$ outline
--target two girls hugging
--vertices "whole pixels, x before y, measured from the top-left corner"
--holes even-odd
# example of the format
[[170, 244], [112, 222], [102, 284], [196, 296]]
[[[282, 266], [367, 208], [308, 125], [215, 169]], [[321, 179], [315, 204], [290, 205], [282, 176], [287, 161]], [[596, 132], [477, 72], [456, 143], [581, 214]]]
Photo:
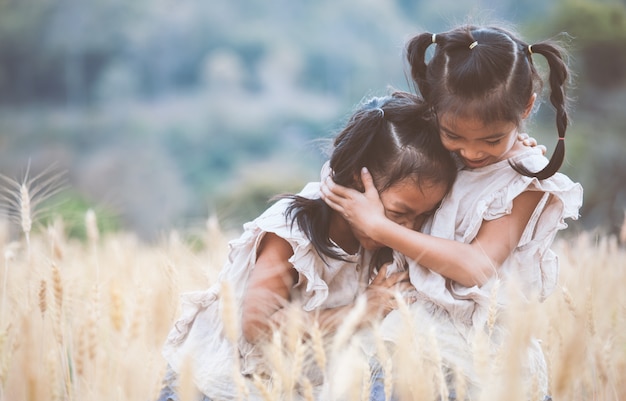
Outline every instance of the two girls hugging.
[[[434, 378], [420, 376], [398, 363], [408, 353], [425, 351], [406, 348], [406, 336], [434, 336], [437, 343], [440, 374], [435, 399], [478, 399], [494, 382], [476, 367], [476, 340], [487, 338], [484, 357], [494, 361], [511, 334], [507, 329], [506, 310], [511, 303], [546, 299], [557, 285], [558, 259], [550, 248], [557, 232], [566, 227], [565, 219], [576, 219], [582, 203], [582, 187], [558, 171], [565, 157], [567, 67], [560, 46], [550, 41], [528, 44], [509, 31], [496, 27], [461, 26], [444, 33], [423, 33], [410, 39], [405, 50], [412, 78], [420, 95], [401, 92], [363, 102], [334, 140], [330, 159], [320, 182], [308, 183], [299, 194], [283, 196], [255, 220], [245, 224], [242, 236], [230, 243], [230, 255], [217, 280], [208, 290], [184, 294], [181, 315], [174, 325], [162, 350], [169, 368], [159, 400], [176, 400], [181, 372], [189, 367], [200, 400], [264, 399], [257, 382], [270, 389], [280, 381], [268, 365], [263, 346], [293, 317], [292, 310], [297, 308], [305, 333], [317, 328], [326, 335], [336, 332], [358, 306], [362, 312], [355, 328], [364, 357], [370, 363], [369, 400], [408, 399], [413, 383]], [[532, 61], [543, 56], [549, 65], [549, 98], [556, 111], [557, 144], [549, 160], [522, 132], [524, 123], [531, 115], [543, 82]], [[539, 342], [530, 336], [519, 350], [519, 365], [514, 372], [524, 399], [536, 401], [550, 398], [546, 364]], [[337, 393], [339, 376], [324, 375], [324, 368], [305, 358], [301, 372], [317, 400], [346, 399], [348, 395]], [[227, 299], [236, 313], [235, 333], [224, 320], [222, 310]], [[393, 368], [375, 351], [382, 338]], [[303, 388], [296, 388], [303, 398], [312, 397]], [[433, 46], [435, 53], [427, 60], [426, 51]]]

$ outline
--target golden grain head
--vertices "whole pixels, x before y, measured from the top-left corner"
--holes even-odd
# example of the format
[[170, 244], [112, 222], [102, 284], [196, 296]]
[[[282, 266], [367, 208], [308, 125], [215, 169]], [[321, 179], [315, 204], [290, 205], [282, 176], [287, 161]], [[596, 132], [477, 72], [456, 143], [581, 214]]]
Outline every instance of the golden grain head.
[[0, 174], [0, 199], [5, 202], [0, 203], [0, 211], [2, 211], [18, 224], [26, 237], [27, 241], [30, 241], [30, 234], [33, 224], [40, 214], [46, 210], [39, 207], [43, 202], [65, 189], [67, 185], [65, 171], [57, 171], [55, 164], [50, 166], [35, 176], [30, 176], [30, 163], [22, 179], [14, 179]]
[[[9, 280], [3, 295], [11, 312], [0, 316], [0, 394], [7, 400], [26, 401], [23, 389], [32, 388], [35, 395], [46, 392], [50, 399], [87, 399], [94, 400], [151, 398], [157, 391], [166, 364], [161, 355], [161, 348], [176, 315], [173, 311], [180, 293], [197, 289], [199, 265], [188, 262], [193, 259], [208, 260], [208, 248], [196, 250], [195, 256], [166, 245], [144, 245], [122, 234], [101, 240], [102, 249], [113, 249], [108, 241], [117, 242], [117, 252], [94, 252], [90, 244], [63, 242], [64, 259], [57, 259], [46, 234], [33, 231], [31, 247], [33, 254], [38, 256], [30, 261], [21, 254], [22, 242], [3, 244], [4, 259], [0, 274]], [[598, 400], [617, 400], [626, 398], [626, 386], [621, 382], [626, 370], [626, 294], [622, 289], [626, 278], [626, 250], [584, 233], [554, 245], [561, 257], [559, 289], [544, 302], [511, 309], [512, 337], [520, 348], [530, 336], [540, 339], [545, 355], [550, 392], [556, 399], [580, 401], [591, 394]], [[465, 396], [486, 401], [493, 401], [507, 389], [529, 394], [536, 399], [543, 391], [543, 377], [531, 377], [527, 383], [515, 376], [523, 364], [516, 354], [492, 353], [489, 328], [472, 340], [473, 372], [488, 381], [507, 384], [477, 395], [467, 371], [448, 362], [444, 338], [419, 321], [409, 320], [413, 310], [400, 303], [398, 315], [405, 325], [397, 340], [399, 352], [394, 352], [382, 338], [377, 326], [370, 331], [371, 348], [383, 371], [383, 391], [412, 399], [419, 397], [436, 399], [449, 389], [441, 384], [447, 382], [460, 400]], [[364, 310], [357, 307], [334, 336], [314, 324], [302, 324], [296, 315], [290, 315], [290, 325], [275, 333], [266, 362], [278, 377], [249, 380], [239, 374], [233, 376], [242, 400], [253, 387], [262, 399], [320, 399], [320, 388], [309, 374], [314, 367], [332, 388], [330, 393], [348, 400], [363, 400], [372, 386], [368, 360], [361, 352], [368, 345], [359, 326]], [[236, 341], [240, 332], [232, 289], [223, 288], [221, 295], [225, 326], [229, 338]], [[103, 270], [99, 280], [86, 272], [95, 257]], [[193, 382], [188, 375], [183, 378], [185, 398], [195, 397]], [[487, 326], [499, 326], [501, 318], [493, 307]], [[33, 368], [33, 361], [42, 362], [43, 369]], [[141, 289], [133, 285], [140, 277]], [[28, 269], [40, 274], [27, 275]]]

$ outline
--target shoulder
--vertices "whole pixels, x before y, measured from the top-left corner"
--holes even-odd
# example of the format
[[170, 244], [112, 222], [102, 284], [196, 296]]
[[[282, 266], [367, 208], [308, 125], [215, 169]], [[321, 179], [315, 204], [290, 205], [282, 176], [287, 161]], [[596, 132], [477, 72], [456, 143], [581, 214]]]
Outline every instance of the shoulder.
[[[287, 213], [288, 208], [292, 201], [290, 198], [282, 198], [277, 201], [254, 220], [244, 226], [245, 231], [258, 229], [268, 232], [273, 232], [278, 236], [288, 240], [293, 239], [299, 242], [308, 240], [306, 236], [299, 228], [297, 224], [290, 217]], [[296, 195], [312, 199], [319, 196], [320, 182], [313, 182], [308, 184]]]

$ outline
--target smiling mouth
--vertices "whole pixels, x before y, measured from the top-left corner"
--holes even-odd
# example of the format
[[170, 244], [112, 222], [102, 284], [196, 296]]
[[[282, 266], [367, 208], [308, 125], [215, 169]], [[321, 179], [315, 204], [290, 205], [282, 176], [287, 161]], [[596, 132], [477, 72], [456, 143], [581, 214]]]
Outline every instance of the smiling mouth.
[[472, 161], [474, 160], [465, 159], [464, 157], [464, 163], [469, 167], [475, 168], [485, 166], [488, 160], [489, 159], [485, 158], [480, 160]]

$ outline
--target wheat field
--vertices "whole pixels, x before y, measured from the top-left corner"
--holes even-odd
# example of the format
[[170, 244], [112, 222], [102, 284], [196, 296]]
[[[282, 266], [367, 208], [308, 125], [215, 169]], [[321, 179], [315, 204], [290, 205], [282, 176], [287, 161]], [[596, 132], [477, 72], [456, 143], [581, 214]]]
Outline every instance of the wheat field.
[[[84, 216], [88, 235], [87, 241], [68, 239], [64, 233], [63, 222], [59, 220], [36, 232], [22, 225], [20, 238], [9, 234], [9, 221], [0, 224], [0, 248], [3, 258], [0, 270], [0, 400], [14, 401], [29, 400], [155, 400], [158, 394], [165, 369], [161, 348], [178, 310], [180, 292], [205, 288], [215, 281], [227, 251], [227, 241], [234, 235], [223, 232], [212, 217], [195, 243], [189, 243], [174, 231], [157, 244], [147, 245], [130, 234], [118, 233], [100, 236], [93, 211]], [[548, 361], [550, 389], [554, 400], [626, 400], [626, 305], [626, 251], [615, 238], [584, 233], [571, 238], [557, 240], [553, 247], [560, 257], [560, 280], [558, 289], [543, 303], [513, 312], [517, 332], [540, 337]], [[273, 342], [274, 350], [271, 364], [280, 377], [270, 389], [255, 381], [263, 398], [268, 400], [313, 399], [311, 384], [301, 376], [304, 355], [312, 353], [314, 362], [326, 369], [326, 377], [341, 378], [340, 400], [367, 400], [368, 370], [347, 346], [351, 340], [350, 321], [336, 333], [333, 350], [326, 348], [317, 341], [324, 333], [303, 333], [295, 330]], [[407, 379], [403, 398], [418, 400], [436, 400], [443, 392], [436, 354], [430, 354], [417, 370], [411, 368], [417, 377], [432, 380]], [[480, 400], [524, 400], [515, 390], [520, 385], [513, 376], [504, 374], [500, 384], [484, 394]], [[503, 371], [515, 371], [515, 361], [503, 359]]]

